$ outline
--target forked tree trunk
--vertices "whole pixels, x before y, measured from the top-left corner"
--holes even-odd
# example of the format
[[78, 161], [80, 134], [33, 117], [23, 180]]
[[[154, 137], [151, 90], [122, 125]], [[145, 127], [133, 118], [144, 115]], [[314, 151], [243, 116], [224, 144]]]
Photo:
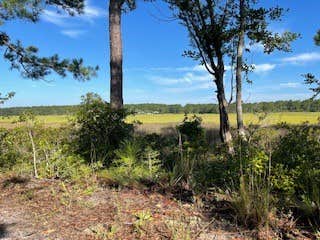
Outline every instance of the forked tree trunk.
[[216, 80], [215, 80], [217, 88], [217, 96], [219, 108], [220, 122], [220, 137], [222, 142], [227, 144], [228, 150], [230, 154], [234, 154], [234, 150], [232, 140], [232, 136], [230, 128], [230, 124], [229, 119], [227, 107], [228, 107], [228, 104], [226, 100], [224, 87], [223, 80], [223, 73], [219, 73], [221, 74], [216, 75]]
[[245, 20], [244, 16], [245, 6], [245, 0], [240, 0], [240, 20], [239, 18], [240, 23], [239, 27], [240, 29], [239, 33], [239, 37], [237, 49], [237, 56], [236, 77], [236, 104], [237, 120], [237, 124], [238, 132], [240, 137], [245, 137], [245, 133], [243, 121], [242, 99], [242, 72], [244, 43], [245, 27]]
[[121, 25], [121, 15], [123, 0], [110, 0], [109, 7], [109, 25], [110, 47], [110, 73], [111, 77], [110, 82], [110, 104], [113, 109], [121, 109], [123, 106], [123, 72], [122, 68], [123, 60], [122, 46]]

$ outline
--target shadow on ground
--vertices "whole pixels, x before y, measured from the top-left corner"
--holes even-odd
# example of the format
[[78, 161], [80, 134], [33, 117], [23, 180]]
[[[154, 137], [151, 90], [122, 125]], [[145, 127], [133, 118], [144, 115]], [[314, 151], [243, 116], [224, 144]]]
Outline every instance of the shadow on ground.
[[8, 229], [8, 224], [0, 224], [0, 239], [5, 238], [8, 234], [7, 227]]
[[11, 187], [15, 185], [26, 185], [30, 180], [30, 178], [26, 177], [18, 176], [15, 176], [11, 177], [4, 181], [2, 185], [3, 188]]

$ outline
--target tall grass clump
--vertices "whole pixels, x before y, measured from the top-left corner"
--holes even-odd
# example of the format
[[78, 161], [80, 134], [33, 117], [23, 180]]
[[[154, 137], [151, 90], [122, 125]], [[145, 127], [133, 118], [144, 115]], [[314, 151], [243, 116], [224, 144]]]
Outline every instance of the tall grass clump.
[[240, 173], [238, 187], [235, 187], [232, 192], [232, 197], [231, 204], [236, 214], [237, 222], [251, 228], [256, 227], [261, 227], [269, 224], [269, 220], [270, 216], [274, 210], [273, 207], [274, 200], [271, 194], [271, 186], [270, 182], [271, 168], [271, 159], [262, 151], [256, 153], [246, 160], [240, 168]]

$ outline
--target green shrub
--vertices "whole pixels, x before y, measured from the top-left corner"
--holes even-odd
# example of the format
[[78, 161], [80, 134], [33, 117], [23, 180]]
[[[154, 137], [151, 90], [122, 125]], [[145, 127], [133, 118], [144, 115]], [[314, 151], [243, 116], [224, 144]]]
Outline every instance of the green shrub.
[[[0, 154], [0, 168], [3, 171], [9, 171], [14, 167], [18, 165], [27, 164], [31, 164], [30, 160], [32, 156], [31, 149], [31, 145], [25, 130], [25, 128], [18, 128], [11, 130], [5, 130], [1, 131], [1, 138], [0, 142], [1, 146]], [[26, 165], [21, 169], [23, 173], [24, 172]], [[29, 167], [27, 171], [28, 173]]]
[[165, 170], [169, 172], [172, 171], [175, 165], [176, 160], [179, 154], [178, 151], [178, 140], [176, 135], [159, 135], [155, 133], [151, 134], [147, 134], [142, 136], [138, 136], [136, 137], [136, 141], [138, 141], [141, 147], [144, 151], [148, 151], [148, 149], [158, 152], [159, 156], [158, 157], [164, 169]]
[[270, 213], [274, 210], [273, 207], [275, 203], [275, 198], [272, 194], [271, 189], [271, 160], [265, 152], [256, 146], [244, 142], [236, 156], [239, 164], [239, 181], [231, 181], [235, 184], [230, 186], [232, 190], [231, 199], [231, 203], [235, 211], [237, 220], [242, 224], [248, 227], [260, 227], [269, 223]]
[[150, 147], [142, 149], [140, 144], [136, 140], [122, 142], [120, 149], [116, 150], [115, 153], [116, 157], [112, 165], [109, 169], [104, 172], [105, 177], [110, 178], [112, 181], [124, 186], [142, 183], [146, 181], [153, 182], [160, 176], [162, 166], [160, 160], [158, 159], [159, 153], [155, 151]]
[[294, 126], [288, 127], [287, 132], [281, 139], [273, 155], [273, 160], [275, 167], [280, 172], [274, 172], [273, 180], [274, 188], [278, 191], [280, 196], [284, 196], [290, 199], [291, 203], [295, 203], [301, 214], [313, 221], [320, 223], [320, 176], [320, 128], [316, 126], [310, 126], [306, 124], [301, 126]]
[[206, 145], [206, 141], [204, 128], [201, 125], [202, 119], [194, 114], [192, 117], [188, 117], [188, 115], [185, 115], [183, 122], [179, 125], [177, 127], [178, 132], [181, 134], [182, 140], [185, 143], [189, 143], [190, 145], [197, 146], [202, 146]]
[[39, 177], [46, 178], [59, 178], [65, 180], [75, 180], [84, 176], [87, 176], [91, 170], [88, 166], [84, 164], [84, 160], [79, 156], [72, 153], [70, 145], [70, 129], [62, 127], [60, 128], [46, 128], [40, 124], [36, 124], [31, 127], [30, 125], [8, 130], [0, 130], [0, 170], [5, 171], [12, 171], [16, 173], [33, 176], [34, 174], [33, 150], [30, 138], [28, 134], [31, 130], [34, 143], [36, 160], [37, 174]]
[[82, 102], [76, 115], [76, 119], [75, 123], [76, 125], [75, 138], [77, 147], [76, 152], [84, 157], [90, 164], [98, 161], [102, 162], [107, 166], [109, 166], [115, 156], [114, 151], [119, 148], [121, 142], [130, 138], [133, 132], [133, 125], [125, 122], [125, 119], [128, 114], [128, 112], [124, 110], [115, 110], [111, 109], [109, 104], [96, 94], [88, 93], [87, 95], [82, 97]]
[[85, 164], [85, 160], [79, 156], [75, 155], [70, 155], [70, 153], [64, 153], [61, 149], [53, 154], [48, 162], [42, 161], [42, 162], [39, 168], [39, 173], [40, 177], [45, 178], [55, 178], [67, 181], [77, 181], [88, 177], [92, 174], [92, 170], [89, 166]]

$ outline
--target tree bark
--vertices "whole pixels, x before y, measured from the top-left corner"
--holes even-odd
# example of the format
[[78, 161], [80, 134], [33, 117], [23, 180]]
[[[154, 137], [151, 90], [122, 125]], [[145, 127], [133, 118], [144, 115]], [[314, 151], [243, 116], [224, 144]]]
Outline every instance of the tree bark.
[[217, 88], [217, 96], [219, 108], [220, 122], [220, 137], [222, 142], [227, 144], [228, 150], [230, 154], [234, 154], [234, 150], [232, 140], [232, 135], [230, 129], [230, 125], [227, 107], [228, 107], [228, 104], [226, 100], [225, 94], [224, 85], [223, 81], [224, 71], [219, 72], [221, 73], [215, 76], [215, 81]]
[[110, 100], [111, 108], [116, 109], [121, 109], [123, 106], [123, 72], [122, 68], [123, 62], [122, 43], [121, 28], [121, 14], [123, 2], [122, 0], [110, 0], [109, 7], [109, 26], [110, 48], [110, 78], [111, 76], [110, 83]]
[[242, 99], [242, 72], [244, 43], [245, 27], [245, 18], [244, 14], [245, 8], [245, 0], [240, 0], [240, 6], [239, 4], [240, 9], [239, 30], [239, 36], [237, 50], [237, 56], [236, 77], [236, 103], [237, 121], [237, 125], [239, 136], [244, 137], [245, 137], [245, 133], [243, 121]]

